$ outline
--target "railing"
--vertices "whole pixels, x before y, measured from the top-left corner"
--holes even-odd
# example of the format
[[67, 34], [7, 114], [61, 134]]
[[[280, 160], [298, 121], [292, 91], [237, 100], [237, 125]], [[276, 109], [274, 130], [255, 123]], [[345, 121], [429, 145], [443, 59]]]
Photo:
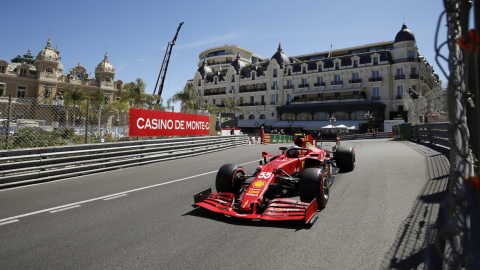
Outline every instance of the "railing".
[[302, 84], [298, 85], [298, 88], [304, 88], [309, 87], [309, 84]]
[[277, 103], [275, 101], [271, 101], [270, 104], [271, 105], [275, 105]]
[[323, 101], [338, 100], [357, 99], [366, 99], [366, 96], [364, 95], [341, 95], [343, 96], [339, 96], [333, 97], [335, 96], [324, 97], [310, 98], [296, 99], [292, 100], [292, 103], [301, 102]]
[[409, 77], [411, 79], [419, 79], [419, 75], [417, 74], [410, 74]]
[[388, 138], [388, 132], [380, 132], [376, 133], [369, 133], [357, 134], [345, 135], [347, 134], [340, 135], [340, 141], [350, 140], [365, 139], [381, 139]]
[[343, 81], [333, 81], [332, 80], [331, 85], [339, 85], [343, 84]]
[[261, 91], [265, 91], [268, 89], [264, 88], [258, 88], [254, 89], [240, 89], [240, 93], [249, 92]]
[[282, 87], [284, 88], [282, 89], [292, 89], [295, 87], [292, 85], [287, 85]]
[[450, 125], [447, 123], [435, 123], [433, 124], [420, 124], [412, 126], [412, 140], [423, 141], [431, 143], [438, 144], [443, 146], [450, 147], [448, 130]]
[[199, 155], [245, 145], [249, 142], [247, 136], [233, 136], [217, 137], [203, 136], [201, 137], [177, 138], [109, 143], [54, 147], [50, 148], [31, 148], [19, 150], [0, 151], [0, 188], [4, 188], [54, 180], [81, 175], [142, 165], [155, 162], [164, 161]]
[[278, 90], [278, 86], [271, 86], [271, 90]]
[[372, 95], [371, 100], [380, 100], [381, 99], [380, 96], [373, 96]]
[[325, 86], [325, 83], [323, 82], [321, 83], [314, 83], [314, 85], [315, 87], [320, 86]]
[[382, 77], [371, 77], [373, 78], [369, 78], [369, 82], [371, 82], [382, 81]]
[[404, 79], [405, 79], [405, 75], [396, 75], [395, 78], [395, 80]]
[[226, 92], [224, 91], [220, 91], [222, 92], [208, 93], [207, 92], [203, 95], [205, 96], [216, 95], [226, 94]]
[[393, 64], [397, 63], [410, 62], [420, 62], [420, 59], [419, 58], [409, 57], [408, 58], [404, 58], [393, 60], [392, 61]]
[[402, 99], [402, 95], [396, 95], [395, 97], [398, 101], [398, 99]]
[[361, 83], [362, 81], [362, 79], [357, 79], [353, 80], [349, 80], [349, 82], [350, 84], [355, 83]]

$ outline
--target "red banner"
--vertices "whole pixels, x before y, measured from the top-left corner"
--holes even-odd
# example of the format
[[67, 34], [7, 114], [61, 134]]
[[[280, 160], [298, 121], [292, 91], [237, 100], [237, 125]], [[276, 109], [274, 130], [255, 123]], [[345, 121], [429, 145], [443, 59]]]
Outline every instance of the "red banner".
[[129, 118], [129, 137], [147, 137], [170, 136], [181, 136], [204, 135], [209, 135], [209, 116], [188, 114], [167, 112], [161, 111], [147, 110], [131, 108]]

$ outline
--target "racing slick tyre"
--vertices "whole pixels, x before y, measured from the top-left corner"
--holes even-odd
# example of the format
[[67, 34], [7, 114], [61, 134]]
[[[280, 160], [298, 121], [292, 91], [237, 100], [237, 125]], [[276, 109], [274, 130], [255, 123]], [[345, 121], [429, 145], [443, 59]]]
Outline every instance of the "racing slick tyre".
[[353, 171], [355, 167], [355, 153], [353, 148], [352, 147], [348, 148], [342, 148], [340, 147], [336, 150], [335, 155], [335, 160], [337, 164], [337, 165], [341, 170], [346, 171]]
[[317, 200], [318, 208], [321, 209], [325, 208], [329, 198], [329, 185], [328, 181], [327, 174], [323, 169], [313, 168], [306, 168], [302, 173], [300, 177], [299, 186], [299, 193], [301, 201], [304, 202], [310, 203], [316, 198]]
[[245, 175], [245, 171], [241, 166], [237, 166], [232, 164], [226, 164], [221, 167], [217, 173], [216, 180], [215, 184], [217, 192], [228, 193], [233, 193], [238, 196], [243, 190], [243, 180], [239, 176]]

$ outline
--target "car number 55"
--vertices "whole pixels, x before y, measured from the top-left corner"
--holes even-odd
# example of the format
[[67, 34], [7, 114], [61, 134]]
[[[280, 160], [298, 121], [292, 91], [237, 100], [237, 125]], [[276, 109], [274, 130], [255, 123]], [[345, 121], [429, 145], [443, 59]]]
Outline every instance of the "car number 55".
[[268, 172], [261, 172], [259, 176], [257, 177], [260, 178], [268, 179], [272, 177], [272, 173]]

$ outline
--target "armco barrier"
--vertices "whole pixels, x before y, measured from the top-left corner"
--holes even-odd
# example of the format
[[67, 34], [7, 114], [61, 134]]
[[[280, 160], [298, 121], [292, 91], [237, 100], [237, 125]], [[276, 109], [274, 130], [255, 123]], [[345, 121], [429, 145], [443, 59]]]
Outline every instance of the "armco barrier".
[[46, 148], [35, 148], [5, 151], [0, 151], [0, 188], [53, 180], [68, 177], [141, 165], [203, 154], [241, 146], [248, 144], [248, 136], [208, 136], [137, 141], [81, 145]]
[[340, 135], [340, 141], [345, 140], [349, 140], [368, 139], [378, 139], [389, 138], [388, 136], [388, 132], [379, 132], [377, 133], [368, 133], [358, 134], [344, 135]]
[[449, 133], [448, 135], [449, 123], [433, 123], [431, 124], [421, 124], [412, 126], [412, 140], [422, 141], [427, 142], [438, 144], [443, 146], [450, 147], [449, 140]]

